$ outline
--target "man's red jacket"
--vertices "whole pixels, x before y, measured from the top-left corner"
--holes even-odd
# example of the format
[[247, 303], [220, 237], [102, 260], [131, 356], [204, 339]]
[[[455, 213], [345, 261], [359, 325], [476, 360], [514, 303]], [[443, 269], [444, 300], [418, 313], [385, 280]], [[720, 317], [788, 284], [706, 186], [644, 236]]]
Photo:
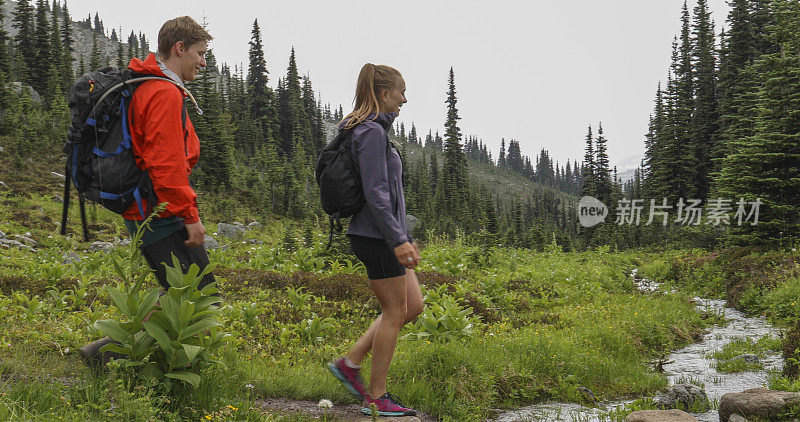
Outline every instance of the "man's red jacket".
[[[187, 115], [185, 129], [182, 120], [182, 110], [184, 106], [184, 94], [175, 84], [165, 81], [151, 80], [143, 83], [137, 87], [131, 100], [129, 115], [129, 124], [132, 140], [132, 148], [139, 168], [147, 171], [152, 181], [158, 201], [168, 203], [166, 210], [161, 213], [158, 217], [178, 216], [187, 224], [199, 222], [199, 218], [196, 195], [189, 182], [189, 174], [198, 160], [200, 151], [200, 143], [193, 126]], [[156, 60], [155, 55], [151, 53], [144, 61], [137, 58], [132, 59], [128, 67], [135, 72], [165, 77]], [[142, 220], [137, 204], [133, 204], [123, 215], [126, 220]]]

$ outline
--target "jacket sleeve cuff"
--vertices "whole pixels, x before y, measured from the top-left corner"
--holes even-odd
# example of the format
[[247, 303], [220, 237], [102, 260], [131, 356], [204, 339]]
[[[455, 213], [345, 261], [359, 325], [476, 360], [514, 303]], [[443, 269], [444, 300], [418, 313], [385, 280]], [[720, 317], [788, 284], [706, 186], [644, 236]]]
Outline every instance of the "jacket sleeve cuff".
[[193, 217], [183, 218], [184, 225], [185, 224], [192, 224], [196, 223], [200, 221], [199, 217], [195, 216], [191, 216]]
[[396, 239], [390, 243], [388, 240], [387, 243], [389, 247], [392, 251], [397, 247], [409, 241], [405, 238], [407, 237], [402, 237], [398, 239]]

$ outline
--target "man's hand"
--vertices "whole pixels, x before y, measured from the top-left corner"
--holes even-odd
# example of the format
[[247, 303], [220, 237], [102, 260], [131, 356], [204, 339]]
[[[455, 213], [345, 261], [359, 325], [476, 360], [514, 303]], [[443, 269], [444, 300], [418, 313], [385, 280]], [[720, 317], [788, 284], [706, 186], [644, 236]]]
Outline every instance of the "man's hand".
[[202, 245], [204, 241], [206, 231], [201, 221], [195, 222], [197, 223], [186, 224], [185, 227], [187, 230], [189, 237], [185, 242], [185, 245], [189, 247], [198, 247]]
[[394, 248], [394, 252], [400, 264], [407, 268], [412, 269], [419, 263], [420, 258], [419, 254], [410, 242], [406, 242]]

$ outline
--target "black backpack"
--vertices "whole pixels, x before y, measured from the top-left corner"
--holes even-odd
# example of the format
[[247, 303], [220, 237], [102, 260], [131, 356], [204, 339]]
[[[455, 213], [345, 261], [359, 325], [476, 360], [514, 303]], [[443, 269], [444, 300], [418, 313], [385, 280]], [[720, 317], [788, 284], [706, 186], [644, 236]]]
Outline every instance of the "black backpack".
[[[143, 198], [148, 198], [148, 208], [157, 202], [148, 173], [137, 167], [131, 147], [131, 137], [128, 121], [129, 104], [137, 85], [148, 80], [159, 79], [174, 83], [172, 80], [158, 76], [137, 74], [130, 70], [105, 67], [78, 78], [71, 89], [68, 100], [71, 116], [71, 121], [64, 150], [67, 156], [61, 231], [61, 235], [65, 234], [69, 202], [70, 181], [74, 184], [79, 197], [84, 239], [88, 241], [88, 230], [85, 215], [84, 199], [89, 199], [118, 214], [122, 214], [134, 203], [139, 204], [139, 211], [143, 218], [150, 212], [143, 207]], [[185, 127], [187, 117], [185, 107], [182, 112], [182, 120]]]
[[[353, 158], [351, 151], [353, 128], [345, 130], [340, 130], [335, 138], [323, 148], [319, 156], [314, 174], [320, 190], [320, 196], [322, 208], [330, 217], [330, 230], [328, 247], [332, 243], [334, 228], [341, 233], [342, 227], [340, 219], [350, 217], [359, 212], [365, 204], [365, 199], [358, 165]], [[386, 153], [388, 159], [391, 143], [387, 140]]]

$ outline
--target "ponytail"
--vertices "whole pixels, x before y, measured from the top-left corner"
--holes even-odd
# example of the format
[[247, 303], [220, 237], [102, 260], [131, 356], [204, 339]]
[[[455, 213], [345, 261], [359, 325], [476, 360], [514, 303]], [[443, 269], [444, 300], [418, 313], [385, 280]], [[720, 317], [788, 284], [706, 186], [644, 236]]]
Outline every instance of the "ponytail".
[[379, 94], [384, 90], [390, 91], [402, 82], [402, 76], [399, 71], [389, 66], [367, 63], [362, 67], [358, 77], [356, 90], [354, 110], [343, 118], [342, 122], [345, 122], [344, 129], [346, 130], [351, 128], [366, 120], [369, 115], [374, 113], [377, 114], [380, 109]]

